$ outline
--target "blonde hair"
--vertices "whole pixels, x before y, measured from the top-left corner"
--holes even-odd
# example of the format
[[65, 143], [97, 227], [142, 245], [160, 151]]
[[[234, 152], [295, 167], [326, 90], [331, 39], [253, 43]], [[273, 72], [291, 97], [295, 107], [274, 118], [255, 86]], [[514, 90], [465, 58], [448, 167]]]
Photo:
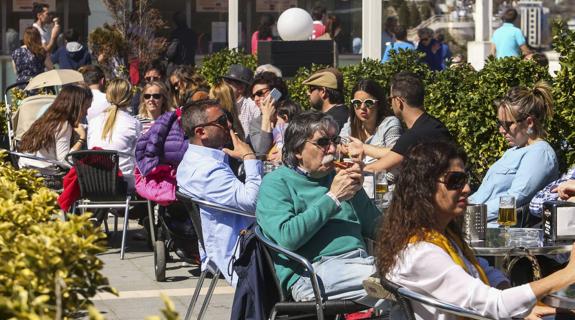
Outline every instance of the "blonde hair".
[[212, 87], [209, 92], [209, 99], [216, 99], [220, 102], [220, 106], [224, 109], [234, 114], [235, 112], [235, 106], [233, 89], [227, 84], [222, 81]]
[[510, 114], [515, 122], [523, 120], [530, 116], [533, 120], [533, 136], [540, 137], [544, 137], [546, 133], [543, 127], [545, 120], [553, 116], [553, 102], [551, 88], [545, 81], [539, 81], [530, 89], [519, 87], [511, 88], [501, 102], [500, 107]]
[[115, 125], [118, 110], [123, 109], [129, 106], [133, 95], [131, 89], [130, 83], [124, 79], [117, 78], [110, 81], [107, 86], [106, 93], [106, 99], [110, 102], [110, 106], [107, 110], [107, 118], [103, 128], [101, 138], [111, 141], [112, 137], [112, 132]]
[[243, 139], [245, 138], [245, 133], [241, 124], [237, 111], [235, 107], [234, 95], [232, 87], [224, 82], [225, 81], [220, 81], [211, 88], [209, 92], [209, 99], [217, 99], [220, 105], [228, 114], [232, 116], [232, 125], [235, 132]]
[[165, 83], [158, 81], [153, 81], [148, 83], [143, 87], [142, 92], [140, 96], [140, 102], [138, 111], [138, 115], [144, 118], [151, 119], [152, 117], [148, 110], [145, 102], [144, 95], [147, 89], [154, 86], [158, 87], [163, 98], [160, 110], [160, 114], [162, 114], [173, 109], [173, 101], [171, 97], [170, 93]]

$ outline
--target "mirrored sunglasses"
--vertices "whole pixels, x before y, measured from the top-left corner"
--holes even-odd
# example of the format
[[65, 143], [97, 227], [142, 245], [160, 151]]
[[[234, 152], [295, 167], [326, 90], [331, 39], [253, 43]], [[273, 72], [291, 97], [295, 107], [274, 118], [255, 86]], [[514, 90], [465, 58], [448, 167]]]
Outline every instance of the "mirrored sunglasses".
[[445, 175], [443, 180], [439, 180], [439, 182], [445, 184], [446, 188], [449, 190], [461, 190], [468, 182], [469, 178], [466, 172], [456, 171], [448, 171]]
[[351, 101], [351, 105], [356, 109], [360, 109], [362, 104], [363, 104], [368, 108], [370, 109], [374, 107], [376, 104], [378, 100], [374, 99], [366, 99], [362, 100], [358, 99], [352, 99]]

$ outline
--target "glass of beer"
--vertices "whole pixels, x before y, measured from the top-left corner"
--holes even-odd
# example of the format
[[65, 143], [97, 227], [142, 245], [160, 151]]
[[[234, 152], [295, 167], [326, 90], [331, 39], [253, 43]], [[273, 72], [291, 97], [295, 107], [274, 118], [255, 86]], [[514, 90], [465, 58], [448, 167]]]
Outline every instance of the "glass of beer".
[[505, 227], [506, 231], [511, 226], [515, 225], [517, 223], [516, 204], [516, 200], [514, 196], [500, 196], [499, 206], [498, 225]]
[[376, 206], [381, 209], [381, 208], [386, 207], [389, 201], [386, 195], [389, 191], [388, 182], [386, 178], [386, 171], [382, 171], [375, 175], [375, 196]]

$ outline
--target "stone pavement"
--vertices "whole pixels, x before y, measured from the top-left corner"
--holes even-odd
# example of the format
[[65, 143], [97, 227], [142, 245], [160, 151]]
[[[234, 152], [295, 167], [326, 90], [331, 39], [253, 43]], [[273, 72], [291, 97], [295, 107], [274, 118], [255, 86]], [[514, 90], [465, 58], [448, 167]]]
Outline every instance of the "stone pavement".
[[[159, 282], [155, 281], [153, 252], [149, 248], [145, 241], [134, 239], [135, 235], [144, 231], [136, 222], [131, 220], [126, 242], [127, 247], [124, 261], [120, 259], [120, 251], [121, 233], [111, 237], [108, 251], [98, 257], [105, 263], [103, 273], [109, 280], [111, 285], [119, 291], [119, 297], [106, 293], [99, 293], [93, 300], [96, 307], [106, 319], [111, 320], [117, 319], [128, 320], [144, 320], [147, 316], [160, 315], [164, 305], [159, 293], [165, 293], [173, 302], [182, 320], [195, 287], [200, 272], [198, 266], [184, 266], [181, 261], [167, 262], [166, 282]], [[233, 297], [233, 289], [223, 278], [219, 280], [207, 312], [204, 318], [211, 320], [229, 319]], [[210, 279], [206, 279], [203, 284], [204, 289], [195, 308], [194, 317], [199, 310]], [[113, 219], [109, 219], [110, 228], [113, 228]], [[122, 219], [119, 220], [119, 229], [122, 225]], [[178, 258], [175, 254], [171, 253], [171, 257]]]

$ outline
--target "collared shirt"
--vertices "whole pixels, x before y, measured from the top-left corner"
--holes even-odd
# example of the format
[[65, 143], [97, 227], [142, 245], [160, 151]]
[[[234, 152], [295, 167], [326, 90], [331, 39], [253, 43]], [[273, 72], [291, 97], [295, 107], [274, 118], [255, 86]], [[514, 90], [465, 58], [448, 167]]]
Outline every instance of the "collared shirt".
[[[227, 155], [220, 150], [190, 144], [178, 168], [176, 176], [179, 190], [185, 194], [229, 207], [240, 209], [249, 212], [255, 212], [257, 198], [261, 181], [262, 169], [262, 163], [258, 160], [245, 160], [244, 164], [246, 176], [244, 183], [237, 179], [229, 165]], [[202, 229], [205, 251], [202, 255], [202, 269], [205, 268], [206, 257], [212, 260], [224, 275], [227, 281], [234, 285], [238, 277], [231, 277], [228, 273], [228, 264], [234, 254], [234, 250], [240, 231], [250, 225], [256, 219], [224, 212], [200, 206]]]
[[525, 44], [525, 38], [522, 33], [520, 29], [516, 27], [511, 23], [503, 23], [503, 25], [494, 32], [491, 41], [495, 45], [496, 51], [496, 58], [501, 58], [511, 56], [517, 57], [521, 56], [520, 47]]
[[469, 202], [477, 204], [483, 203], [487, 204], [487, 220], [495, 222], [498, 216], [499, 200], [500, 196], [505, 195], [510, 195], [516, 197], [516, 205], [518, 208], [528, 204], [533, 196], [550, 182], [556, 179], [558, 175], [558, 164], [555, 152], [551, 146], [545, 141], [540, 141], [520, 148], [514, 147], [507, 150], [500, 159], [495, 162], [489, 169], [477, 191], [469, 197]]
[[237, 114], [243, 129], [246, 136], [249, 132], [249, 126], [251, 121], [256, 118], [261, 114], [260, 110], [252, 99], [247, 97], [245, 97], [236, 103]]
[[110, 105], [106, 97], [106, 94], [96, 89], [91, 89], [93, 96], [92, 102], [87, 112], [87, 119], [89, 120], [97, 116], [105, 111]]

